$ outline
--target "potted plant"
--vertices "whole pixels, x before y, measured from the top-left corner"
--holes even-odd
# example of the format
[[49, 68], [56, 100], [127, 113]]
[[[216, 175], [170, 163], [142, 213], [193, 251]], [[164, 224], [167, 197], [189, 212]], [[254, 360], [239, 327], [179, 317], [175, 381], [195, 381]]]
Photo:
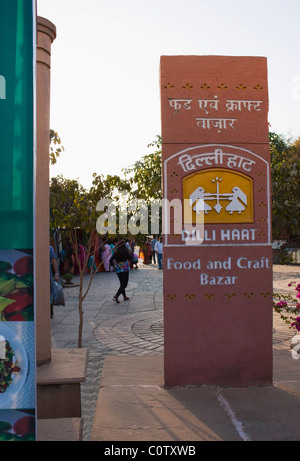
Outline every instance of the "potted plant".
[[74, 274], [68, 273], [67, 273], [63, 275], [63, 279], [65, 280], [66, 284], [71, 284], [71, 282], [74, 276], [72, 275]]

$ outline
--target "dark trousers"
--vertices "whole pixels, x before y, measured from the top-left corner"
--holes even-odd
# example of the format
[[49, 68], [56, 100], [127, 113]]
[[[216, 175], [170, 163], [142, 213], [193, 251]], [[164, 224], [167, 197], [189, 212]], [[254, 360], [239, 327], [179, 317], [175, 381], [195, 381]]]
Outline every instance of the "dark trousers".
[[118, 274], [117, 272], [118, 279], [119, 277], [120, 285], [119, 289], [117, 292], [116, 297], [120, 296], [121, 293], [124, 297], [126, 297], [125, 290], [128, 284], [129, 276], [129, 272], [119, 272]]
[[152, 250], [151, 254], [152, 252], [152, 259], [154, 265], [156, 262], [156, 254], [154, 250]]

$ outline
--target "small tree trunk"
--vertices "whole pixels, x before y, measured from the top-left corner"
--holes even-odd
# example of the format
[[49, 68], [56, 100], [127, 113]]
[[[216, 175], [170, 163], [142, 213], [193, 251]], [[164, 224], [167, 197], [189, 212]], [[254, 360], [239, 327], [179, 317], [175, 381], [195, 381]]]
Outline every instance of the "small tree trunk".
[[83, 279], [84, 271], [80, 270], [80, 280], [79, 295], [78, 302], [79, 320], [78, 339], [78, 348], [82, 348], [82, 342], [83, 322], [83, 297], [82, 293], [83, 287]]
[[[75, 232], [71, 230], [71, 240], [73, 244], [75, 256], [79, 269], [80, 279], [79, 284], [78, 307], [79, 316], [78, 339], [78, 348], [82, 348], [83, 325], [84, 323], [83, 315], [84, 313], [83, 308], [83, 304], [84, 300], [87, 295], [91, 285], [94, 276], [91, 269], [90, 275], [90, 279], [87, 287], [84, 292], [83, 286], [85, 273], [88, 263], [89, 258], [92, 253], [92, 247], [94, 240], [97, 231], [95, 230], [91, 233], [88, 240], [86, 258], [83, 267], [81, 266], [78, 253], [78, 244], [77, 240], [76, 231]], [[102, 261], [99, 266], [100, 268]]]
[[82, 348], [83, 324], [84, 324], [83, 313], [84, 315], [83, 306], [83, 302], [90, 288], [93, 277], [92, 270], [90, 274], [90, 278], [88, 286], [83, 294], [83, 289], [84, 277], [88, 263], [89, 258], [91, 254], [91, 250], [95, 235], [97, 231], [93, 231], [90, 235], [88, 240], [86, 258], [86, 259], [82, 268], [78, 256], [78, 252], [76, 249], [76, 256], [80, 273], [79, 293], [78, 302], [79, 319], [78, 340], [78, 348]]

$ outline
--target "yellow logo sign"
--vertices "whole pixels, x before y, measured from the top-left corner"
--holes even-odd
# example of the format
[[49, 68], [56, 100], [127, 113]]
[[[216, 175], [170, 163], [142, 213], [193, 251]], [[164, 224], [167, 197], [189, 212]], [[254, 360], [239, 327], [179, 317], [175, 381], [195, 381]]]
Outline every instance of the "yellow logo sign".
[[186, 177], [183, 181], [184, 211], [184, 222], [188, 224], [196, 224], [196, 218], [199, 223], [199, 217], [203, 214], [204, 223], [253, 223], [253, 182], [251, 178], [247, 176], [237, 172], [224, 169], [213, 169], [199, 172]]

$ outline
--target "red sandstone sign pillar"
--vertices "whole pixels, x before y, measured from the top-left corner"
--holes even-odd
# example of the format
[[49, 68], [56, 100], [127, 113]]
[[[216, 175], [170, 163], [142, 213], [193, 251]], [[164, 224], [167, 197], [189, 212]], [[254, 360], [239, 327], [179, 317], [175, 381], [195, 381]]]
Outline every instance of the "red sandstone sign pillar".
[[164, 218], [164, 290], [165, 386], [204, 385], [239, 386], [272, 384], [272, 270], [270, 181], [268, 127], [268, 91], [266, 58], [257, 57], [191, 56], [163, 56], [161, 60], [161, 103], [162, 115]]

